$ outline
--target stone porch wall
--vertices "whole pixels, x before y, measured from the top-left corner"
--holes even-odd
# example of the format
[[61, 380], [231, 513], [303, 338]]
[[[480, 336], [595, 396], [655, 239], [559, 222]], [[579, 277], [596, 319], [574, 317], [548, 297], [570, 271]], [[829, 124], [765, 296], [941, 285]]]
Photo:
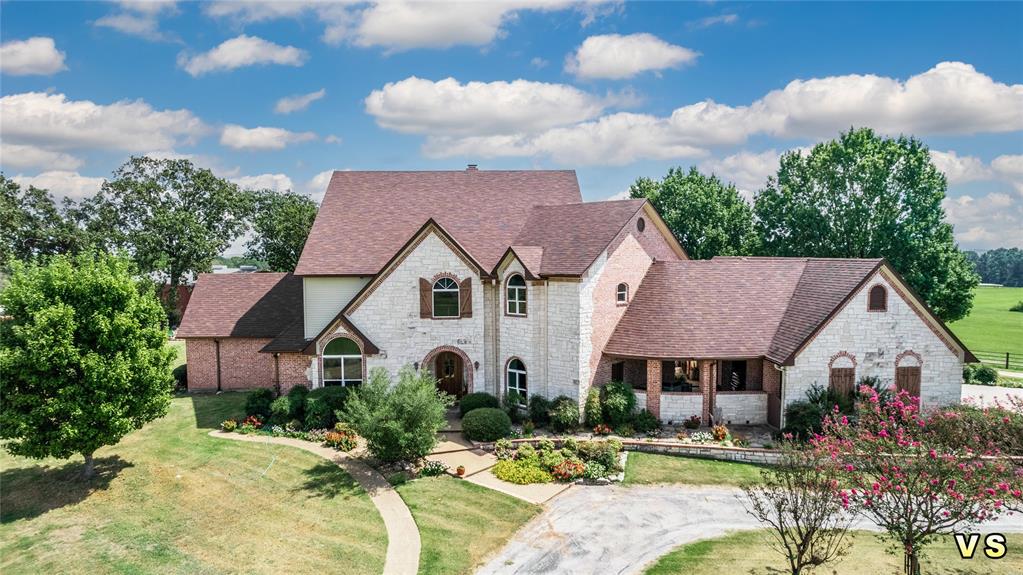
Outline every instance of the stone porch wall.
[[719, 419], [727, 425], [735, 424], [740, 425], [759, 425], [767, 423], [767, 394], [761, 391], [737, 392], [724, 392], [718, 391], [716, 397], [716, 411], [720, 412]]
[[678, 424], [694, 415], [701, 416], [703, 409], [703, 394], [699, 392], [663, 392], [660, 397], [660, 419], [665, 422], [673, 422], [673, 424]]

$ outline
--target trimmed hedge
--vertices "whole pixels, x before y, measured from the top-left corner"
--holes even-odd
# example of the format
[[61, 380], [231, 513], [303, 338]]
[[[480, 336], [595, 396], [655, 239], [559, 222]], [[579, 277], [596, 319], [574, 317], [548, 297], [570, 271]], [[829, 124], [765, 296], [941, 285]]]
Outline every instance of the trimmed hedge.
[[805, 441], [809, 439], [812, 435], [821, 431], [824, 412], [819, 405], [808, 401], [797, 401], [789, 404], [785, 410], [785, 417], [786, 425], [782, 432], [791, 434], [796, 438]]
[[549, 421], [549, 412], [551, 405], [550, 401], [546, 398], [542, 396], [533, 394], [529, 400], [529, 416], [534, 425], [541, 427], [548, 425]]
[[305, 415], [305, 404], [310, 391], [305, 385], [296, 385], [289, 390], [287, 396], [290, 406], [289, 414], [291, 419], [303, 420]]
[[348, 389], [340, 386], [331, 386], [318, 388], [308, 392], [305, 403], [305, 424], [307, 429], [322, 429], [333, 428], [337, 420], [335, 412], [343, 408], [348, 395]]
[[511, 434], [511, 421], [508, 415], [502, 409], [491, 407], [481, 407], [468, 412], [462, 420], [462, 426], [463, 432], [469, 439], [479, 441], [495, 441]]
[[611, 382], [604, 386], [601, 393], [605, 422], [613, 427], [617, 427], [630, 422], [636, 407], [636, 397], [631, 385], [623, 382]]
[[172, 375], [176, 381], [176, 385], [178, 389], [187, 389], [187, 364], [183, 364], [176, 367], [172, 370]]
[[246, 415], [257, 415], [264, 421], [268, 420], [271, 414], [271, 404], [274, 400], [274, 392], [270, 389], [262, 388], [251, 391], [246, 400], [245, 411]]
[[468, 413], [476, 409], [483, 408], [496, 408], [500, 407], [499, 400], [494, 395], [484, 392], [474, 392], [463, 396], [459, 402], [460, 417], [464, 417]]
[[579, 407], [576, 401], [566, 396], [559, 396], [553, 400], [549, 414], [550, 420], [550, 426], [553, 431], [559, 432], [563, 432], [575, 429], [579, 426]]

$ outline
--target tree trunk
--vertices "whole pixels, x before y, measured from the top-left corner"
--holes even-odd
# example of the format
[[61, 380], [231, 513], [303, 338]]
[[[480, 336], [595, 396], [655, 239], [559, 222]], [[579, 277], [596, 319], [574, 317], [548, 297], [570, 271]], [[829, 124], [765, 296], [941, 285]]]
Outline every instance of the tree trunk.
[[89, 453], [87, 454], [83, 453], [85, 464], [82, 473], [82, 479], [90, 479], [95, 475], [93, 453]]
[[904, 555], [904, 575], [920, 575], [920, 567], [918, 555], [914, 549], [908, 546], [907, 545]]

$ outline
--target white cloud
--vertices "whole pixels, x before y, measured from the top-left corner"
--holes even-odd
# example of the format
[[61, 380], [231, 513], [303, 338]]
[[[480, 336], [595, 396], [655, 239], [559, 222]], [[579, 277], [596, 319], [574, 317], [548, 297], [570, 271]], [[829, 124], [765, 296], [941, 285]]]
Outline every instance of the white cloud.
[[930, 154], [932, 162], [938, 170], [944, 173], [949, 184], [953, 185], [978, 180], [984, 180], [991, 178], [991, 172], [981, 159], [973, 156], [959, 156], [954, 150], [944, 151], [931, 150]]
[[139, 152], [173, 148], [175, 144], [192, 142], [208, 130], [202, 121], [187, 110], [155, 110], [142, 100], [130, 101], [126, 100], [105, 105], [86, 100], [70, 100], [63, 94], [30, 92], [3, 96], [0, 100], [0, 115], [3, 119], [0, 129], [0, 135], [6, 143], [33, 145], [50, 150], [90, 150], [95, 148]]
[[248, 66], [271, 64], [294, 66], [303, 66], [309, 55], [303, 50], [290, 46], [282, 46], [255, 36], [248, 36], [244, 34], [224, 42], [207, 52], [191, 56], [184, 53], [178, 56], [178, 65], [194, 77], [211, 72], [230, 70]]
[[342, 138], [333, 134], [329, 134], [324, 138], [324, 142], [330, 144], [339, 144], [343, 142]]
[[245, 176], [233, 178], [229, 180], [244, 189], [256, 190], [269, 189], [280, 192], [293, 190], [294, 186], [292, 180], [285, 174], [275, 174], [267, 173], [253, 176]]
[[33, 186], [43, 189], [47, 189], [56, 199], [67, 197], [77, 201], [93, 195], [98, 192], [105, 179], [101, 177], [87, 177], [73, 171], [54, 170], [43, 172], [34, 176], [15, 175], [12, 179], [22, 186]]
[[574, 54], [569, 55], [566, 59], [565, 71], [580, 78], [595, 79], [620, 79], [632, 77], [644, 72], [675, 68], [694, 62], [699, 54], [687, 48], [670, 44], [648, 33], [639, 33], [630, 35], [609, 34], [589, 37], [582, 43]]
[[413, 76], [401, 81], [386, 84], [382, 89], [374, 90], [365, 100], [366, 110], [383, 127], [401, 132], [437, 135], [470, 135], [503, 133], [534, 132], [556, 126], [569, 124], [595, 117], [604, 109], [605, 104], [602, 100], [568, 85], [543, 83], [523, 80], [461, 83], [451, 77], [436, 82]]
[[537, 69], [542, 69], [549, 65], [549, 61], [544, 59], [540, 57], [535, 57], [530, 60], [530, 65]]
[[15, 144], [4, 141], [0, 143], [0, 167], [8, 169], [27, 169], [25, 168], [72, 170], [79, 168], [84, 163], [81, 159], [66, 153], [49, 150], [32, 145], [22, 144]]
[[730, 25], [738, 22], [739, 16], [735, 14], [724, 14], [720, 15], [707, 17], [687, 23], [687, 26], [691, 29], [699, 29], [706, 28], [718, 25]]
[[127, 1], [119, 2], [120, 11], [101, 17], [94, 22], [96, 26], [110, 28], [126, 34], [154, 41], [169, 40], [173, 38], [159, 29], [160, 19], [163, 15], [173, 15], [179, 13], [175, 1], [150, 0], [148, 1]]
[[764, 186], [769, 176], [773, 175], [777, 172], [779, 165], [780, 153], [773, 149], [760, 152], [741, 151], [723, 158], [710, 158], [699, 163], [699, 167], [702, 171], [712, 173], [723, 181], [734, 183], [747, 199], [752, 199], [754, 193]]
[[302, 95], [296, 95], [282, 98], [277, 101], [274, 109], [275, 113], [282, 114], [288, 114], [307, 109], [311, 103], [323, 98], [326, 94], [326, 89], [321, 89], [317, 91]]
[[1023, 247], [1023, 233], [1019, 233], [1023, 226], [1023, 200], [1005, 193], [993, 192], [980, 198], [964, 195], [943, 200], [942, 206], [946, 213], [948, 221], [953, 224], [956, 239], [964, 248]]
[[312, 132], [292, 132], [281, 128], [267, 127], [246, 128], [242, 126], [230, 124], [224, 127], [220, 139], [220, 143], [233, 149], [252, 150], [280, 150], [292, 144], [314, 140], [317, 136]]
[[65, 62], [65, 53], [57, 50], [54, 39], [47, 37], [33, 37], [26, 40], [13, 40], [0, 44], [0, 72], [10, 75], [51, 75], [67, 69]]

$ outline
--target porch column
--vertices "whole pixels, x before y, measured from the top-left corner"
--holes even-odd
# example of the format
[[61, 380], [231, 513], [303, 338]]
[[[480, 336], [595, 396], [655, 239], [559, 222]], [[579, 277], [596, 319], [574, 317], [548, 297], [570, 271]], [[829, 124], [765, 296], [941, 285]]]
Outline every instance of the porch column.
[[710, 425], [711, 419], [711, 409], [716, 391], [716, 362], [711, 360], [700, 360], [699, 364], [700, 374], [700, 386], [702, 394], [702, 417], [705, 425]]
[[661, 361], [649, 359], [647, 361], [646, 409], [655, 417], [660, 419], [660, 402], [662, 382], [662, 370]]

